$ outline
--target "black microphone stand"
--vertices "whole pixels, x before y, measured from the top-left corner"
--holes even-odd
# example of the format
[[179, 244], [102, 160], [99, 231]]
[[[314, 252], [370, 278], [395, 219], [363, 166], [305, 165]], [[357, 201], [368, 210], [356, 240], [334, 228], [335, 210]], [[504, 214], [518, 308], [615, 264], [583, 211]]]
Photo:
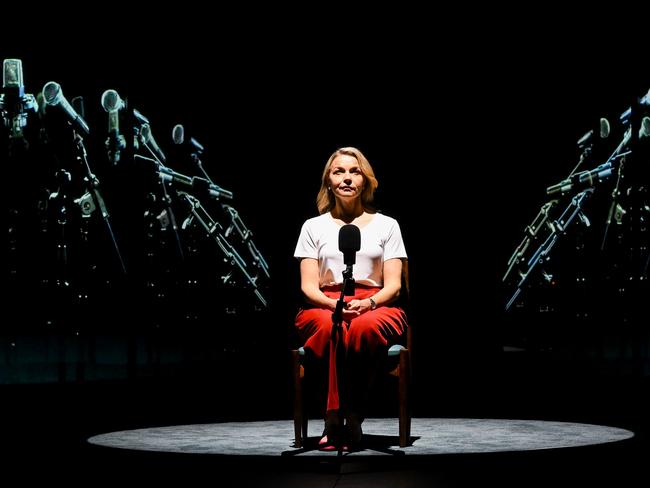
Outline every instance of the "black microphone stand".
[[[118, 262], [122, 276], [127, 274], [125, 263], [119, 248], [117, 240], [111, 224], [110, 217], [105, 202], [99, 189], [100, 183], [96, 175], [92, 172], [83, 138], [79, 131], [74, 130], [74, 142], [77, 153], [77, 159], [83, 168], [84, 195], [74, 200], [81, 213], [81, 233], [86, 263], [86, 272], [91, 272], [95, 267], [89, 256], [88, 227], [91, 215], [98, 210]], [[88, 332], [77, 326], [77, 346], [78, 350], [77, 377], [82, 381], [86, 373], [83, 359], [87, 351], [90, 356], [94, 357], [93, 346], [89, 339]], [[77, 284], [77, 305], [81, 314], [85, 315], [89, 310], [88, 293], [80, 286], [81, 282]], [[87, 283], [82, 286], [87, 287]]]
[[184, 250], [174, 212], [172, 206], [172, 199], [168, 193], [164, 181], [160, 176], [161, 174], [159, 170], [162, 165], [157, 159], [153, 159], [139, 154], [135, 154], [133, 159], [139, 159], [154, 164], [156, 168], [156, 173], [158, 176], [156, 183], [158, 194], [155, 198], [156, 202], [160, 201], [162, 210], [154, 209], [147, 210], [146, 215], [153, 216], [151, 224], [153, 226], [156, 220], [163, 231], [171, 230], [173, 237], [175, 250], [181, 263], [185, 261]]
[[[344, 296], [353, 296], [355, 292], [355, 281], [353, 277], [353, 264], [346, 264], [346, 268], [343, 272], [343, 283], [341, 288], [341, 292], [332, 316], [333, 325], [331, 335], [331, 341], [335, 344], [336, 361], [337, 379], [339, 395], [339, 411], [342, 412], [341, 403], [342, 398], [340, 394], [344, 387], [344, 380], [343, 367], [345, 364], [344, 349], [338, 346], [343, 336], [343, 323], [342, 314], [345, 307]], [[336, 439], [337, 455], [342, 457], [343, 448], [343, 444], [340, 436]]]
[[165, 207], [165, 211], [169, 220], [170, 227], [173, 233], [174, 239], [180, 260], [184, 262], [185, 258], [183, 248], [174, 212], [171, 205], [172, 204], [172, 200], [167, 191], [164, 181], [161, 178], [158, 183], [161, 190], [162, 197], [161, 199]]
[[75, 130], [75, 142], [79, 155], [79, 159], [83, 162], [83, 166], [86, 174], [84, 180], [86, 187], [86, 193], [80, 198], [74, 201], [80, 206], [83, 215], [87, 216], [94, 211], [95, 207], [99, 209], [102, 219], [104, 223], [112, 245], [119, 262], [121, 270], [123, 274], [127, 273], [125, 264], [110, 222], [110, 217], [103, 198], [99, 190], [99, 180], [92, 172], [88, 162], [87, 153], [81, 136]]
[[[118, 130], [111, 130], [105, 142], [105, 145], [107, 152], [108, 159], [114, 167], [119, 163], [121, 157], [121, 153], [125, 150], [126, 146], [126, 141], [124, 135], [119, 134]], [[116, 117], [118, 115], [113, 115]]]
[[[233, 230], [237, 230], [242, 242], [246, 245], [252, 258], [253, 265], [267, 277], [265, 278], [270, 278], [269, 267], [265, 259], [254, 243], [252, 237], [252, 233], [247, 227], [236, 210], [232, 206], [222, 203], [220, 207], [225, 211], [231, 222], [225, 232], [225, 237], [228, 238]], [[205, 169], [197, 152], [192, 152], [191, 157], [193, 162], [208, 181], [209, 183], [214, 184], [214, 183]]]
[[61, 169], [56, 172], [56, 178], [58, 182], [58, 186], [57, 190], [49, 195], [49, 200], [55, 204], [55, 219], [57, 224], [56, 247], [56, 259], [55, 284], [57, 289], [68, 288], [68, 267], [67, 236], [66, 229], [68, 222], [68, 216], [67, 207], [69, 199], [69, 188], [72, 178], [70, 172], [64, 169]]
[[343, 272], [343, 283], [340, 296], [337, 302], [335, 310], [332, 315], [332, 318], [334, 326], [339, 329], [342, 327], [342, 312], [345, 305], [344, 296], [353, 296], [355, 292], [355, 281], [353, 277], [352, 264], [347, 264], [346, 268]]
[[[545, 226], [550, 231], [546, 238], [527, 261], [523, 257], [517, 250], [511, 259], [519, 265], [524, 264], [528, 267], [523, 270], [519, 269], [518, 277], [520, 278], [513, 293], [505, 306], [505, 310], [508, 311], [522, 292], [524, 285], [534, 269], [539, 265], [542, 265], [550, 259], [550, 252], [553, 247], [561, 236], [566, 235], [567, 229], [578, 215], [585, 225], [589, 225], [587, 220], [582, 213], [582, 209], [586, 201], [595, 190], [592, 188], [588, 188], [572, 198], [569, 204], [558, 218], [550, 222]], [[512, 263], [506, 275], [506, 277], [513, 268]], [[547, 215], [543, 216], [546, 220]], [[521, 252], [525, 251], [525, 247]]]
[[[263, 307], [265, 308], [269, 305], [259, 289], [257, 282], [257, 277], [251, 276], [247, 270], [247, 263], [227, 240], [224, 234], [222, 225], [212, 217], [201, 203], [198, 198], [185, 192], [178, 191], [178, 194], [186, 203], [193, 218], [198, 221], [205, 231], [205, 235], [213, 239], [217, 244], [224, 258], [224, 261], [230, 264], [232, 268], [239, 270]], [[232, 280], [232, 271], [229, 271], [227, 274], [221, 277], [222, 284], [226, 284]]]

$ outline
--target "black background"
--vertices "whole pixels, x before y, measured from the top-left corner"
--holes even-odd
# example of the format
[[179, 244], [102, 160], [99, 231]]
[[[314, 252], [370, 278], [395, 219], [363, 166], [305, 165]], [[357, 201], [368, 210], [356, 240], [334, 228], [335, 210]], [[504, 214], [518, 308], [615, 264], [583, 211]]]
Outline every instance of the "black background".
[[[631, 31], [618, 48], [611, 33], [576, 33], [580, 20], [543, 17], [535, 28], [526, 24], [470, 20], [385, 14], [383, 22], [355, 21], [342, 16], [323, 23], [315, 20], [266, 22], [263, 11], [254, 16], [209, 15], [187, 9], [159, 20], [104, 26], [88, 20], [81, 28], [63, 28], [55, 38], [44, 33], [35, 47], [22, 42], [4, 45], [3, 58], [22, 58], [27, 93], [37, 93], [48, 80], [59, 82], [67, 96], [84, 95], [89, 120], [97, 120], [97, 132], [104, 130], [100, 96], [106, 88], [116, 89], [151, 120], [154, 133], [163, 150], [171, 145], [171, 128], [179, 122], [207, 148], [203, 163], [215, 182], [236, 194], [233, 202], [271, 268], [271, 307], [258, 324], [239, 323], [243, 344], [252, 332], [260, 334], [251, 351], [242, 346], [214, 376], [210, 362], [196, 380], [178, 373], [154, 379], [156, 396], [147, 382], [128, 390], [119, 381], [85, 386], [94, 392], [93, 409], [114, 409], [115, 419], [96, 423], [88, 417], [79, 429], [82, 434], [112, 427], [246, 415], [256, 418], [291, 415], [285, 352], [291, 344], [291, 324], [296, 304], [299, 271], [292, 255], [302, 221], [316, 214], [315, 201], [323, 165], [336, 148], [350, 144], [362, 150], [373, 166], [380, 184], [376, 197], [379, 210], [399, 220], [410, 259], [416, 345], [415, 368], [416, 407], [421, 415], [504, 415], [589, 420], [623, 424], [631, 411], [634, 426], [644, 421], [643, 369], [626, 374], [604, 362], [586, 367], [577, 357], [553, 358], [533, 351], [530, 356], [503, 357], [504, 291], [501, 282], [507, 260], [545, 199], [545, 188], [565, 177], [578, 161], [576, 142], [602, 115], [612, 121], [648, 88], [647, 66]], [[124, 395], [131, 395], [128, 408], [116, 405]], [[203, 291], [218, 303], [219, 289]], [[58, 391], [53, 385], [41, 398]], [[152, 416], [149, 406], [160, 405]]]

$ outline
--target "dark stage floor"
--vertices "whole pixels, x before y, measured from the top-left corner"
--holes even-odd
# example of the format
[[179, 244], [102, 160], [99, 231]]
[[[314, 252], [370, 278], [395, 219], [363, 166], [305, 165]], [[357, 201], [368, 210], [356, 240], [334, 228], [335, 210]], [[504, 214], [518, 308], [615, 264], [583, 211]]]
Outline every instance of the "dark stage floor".
[[[627, 441], [635, 435], [631, 431], [612, 427], [589, 424], [532, 420], [501, 419], [412, 418], [412, 433], [408, 447], [400, 448], [396, 420], [387, 418], [367, 418], [363, 425], [365, 433], [361, 445], [341, 454], [347, 459], [371, 456], [388, 456], [399, 457], [500, 452], [514, 452], [581, 447]], [[207, 454], [222, 456], [263, 456], [276, 457], [319, 456], [327, 460], [337, 453], [318, 451], [318, 442], [323, 422], [312, 419], [312, 435], [305, 440], [305, 446], [299, 449], [294, 446], [293, 422], [289, 420], [233, 422], [179, 425], [118, 431], [93, 436], [87, 440], [92, 445], [110, 448], [164, 453]]]
[[[384, 487], [535, 486], [638, 486], [637, 479], [646, 475], [648, 453], [647, 378], [635, 380], [609, 379], [594, 387], [571, 396], [567, 389], [549, 388], [538, 396], [520, 389], [500, 396], [489, 405], [472, 397], [472, 389], [455, 398], [450, 390], [439, 390], [438, 401], [421, 399], [413, 422], [413, 447], [395, 448], [397, 419], [369, 418], [364, 432], [369, 435], [366, 451], [342, 456], [322, 456], [314, 451], [295, 454], [288, 402], [258, 392], [247, 396], [238, 390], [228, 403], [214, 384], [181, 385], [177, 382], [104, 383], [29, 385], [2, 385], [3, 403], [2, 426], [6, 465], [29, 486], [39, 481], [62, 482], [69, 486], [123, 485], [130, 482], [185, 486], [236, 486]], [[166, 448], [158, 450], [107, 447], [89, 443], [87, 439], [126, 440], [135, 433], [153, 433]], [[310, 421], [310, 436], [315, 439], [321, 427], [317, 420]], [[190, 439], [197, 450], [181, 439], [190, 432], [197, 436]], [[229, 434], [228, 442], [213, 434]]]

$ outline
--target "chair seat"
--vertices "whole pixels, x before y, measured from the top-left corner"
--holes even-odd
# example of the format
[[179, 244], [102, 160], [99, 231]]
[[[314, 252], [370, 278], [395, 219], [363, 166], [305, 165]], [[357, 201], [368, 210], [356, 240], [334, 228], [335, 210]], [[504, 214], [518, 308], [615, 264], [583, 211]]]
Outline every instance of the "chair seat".
[[[406, 349], [405, 347], [399, 344], [394, 344], [396, 345], [392, 345], [388, 350], [388, 353], [387, 353], [389, 357], [395, 357], [399, 356], [400, 352], [401, 351]], [[300, 347], [299, 346], [298, 351], [299, 356], [303, 357], [305, 356], [305, 352], [304, 347]]]

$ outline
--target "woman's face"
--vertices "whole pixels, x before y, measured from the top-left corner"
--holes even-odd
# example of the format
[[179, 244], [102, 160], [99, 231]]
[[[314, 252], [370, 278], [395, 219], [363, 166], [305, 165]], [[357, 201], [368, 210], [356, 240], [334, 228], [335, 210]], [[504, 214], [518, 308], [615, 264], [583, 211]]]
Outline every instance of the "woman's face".
[[334, 195], [338, 198], [343, 198], [347, 199], [360, 197], [363, 189], [364, 178], [358, 163], [357, 159], [352, 156], [344, 154], [339, 154], [332, 162], [329, 173], [329, 186]]

